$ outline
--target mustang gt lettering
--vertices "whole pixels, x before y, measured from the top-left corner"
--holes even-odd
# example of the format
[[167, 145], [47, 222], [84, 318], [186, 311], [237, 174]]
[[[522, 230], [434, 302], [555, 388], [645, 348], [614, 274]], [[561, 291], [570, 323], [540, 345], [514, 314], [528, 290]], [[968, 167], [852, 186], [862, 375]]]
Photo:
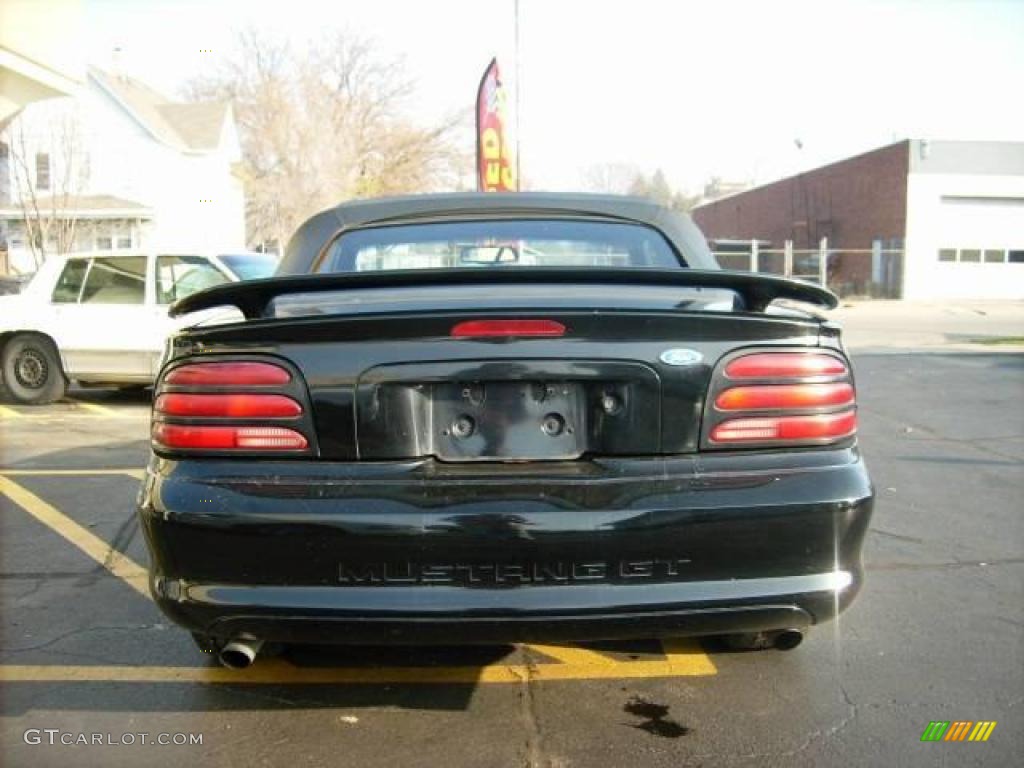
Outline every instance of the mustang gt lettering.
[[339, 582], [349, 584], [439, 584], [450, 583], [471, 584], [562, 583], [621, 579], [672, 578], [680, 576], [680, 567], [691, 561], [689, 559], [667, 559], [603, 562], [486, 563], [449, 564], [381, 563], [370, 565], [339, 565]]

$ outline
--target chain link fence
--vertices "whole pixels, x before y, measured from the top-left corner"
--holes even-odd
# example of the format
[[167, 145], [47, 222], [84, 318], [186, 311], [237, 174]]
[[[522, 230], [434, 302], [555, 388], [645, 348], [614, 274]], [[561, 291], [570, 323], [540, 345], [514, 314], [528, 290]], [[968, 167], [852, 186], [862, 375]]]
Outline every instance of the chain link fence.
[[824, 285], [842, 298], [876, 298], [897, 299], [902, 297], [903, 250], [883, 248], [879, 245], [870, 249], [833, 249], [828, 246], [827, 239], [823, 239], [818, 249], [794, 249], [789, 241], [782, 249], [760, 247], [756, 241], [713, 242], [714, 253], [722, 269], [756, 272], [793, 278]]

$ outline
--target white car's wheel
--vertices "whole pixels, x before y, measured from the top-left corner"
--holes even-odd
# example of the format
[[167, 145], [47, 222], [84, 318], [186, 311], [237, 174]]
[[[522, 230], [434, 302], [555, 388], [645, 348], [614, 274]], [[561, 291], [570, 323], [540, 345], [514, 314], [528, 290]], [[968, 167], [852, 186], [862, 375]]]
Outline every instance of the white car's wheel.
[[48, 338], [37, 334], [23, 333], [9, 338], [0, 351], [0, 367], [2, 371], [3, 389], [7, 397], [17, 403], [36, 405], [46, 404], [59, 399], [64, 395], [67, 383], [56, 347]]

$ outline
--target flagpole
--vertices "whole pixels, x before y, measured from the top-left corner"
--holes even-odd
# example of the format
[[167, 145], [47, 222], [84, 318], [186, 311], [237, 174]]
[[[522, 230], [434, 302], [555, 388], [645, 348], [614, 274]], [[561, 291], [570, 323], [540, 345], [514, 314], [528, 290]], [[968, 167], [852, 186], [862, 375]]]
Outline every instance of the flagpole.
[[521, 73], [520, 60], [519, 27], [519, 0], [514, 0], [514, 46], [516, 83], [515, 100], [515, 123], [516, 145], [516, 190], [521, 190], [521, 148], [520, 115]]

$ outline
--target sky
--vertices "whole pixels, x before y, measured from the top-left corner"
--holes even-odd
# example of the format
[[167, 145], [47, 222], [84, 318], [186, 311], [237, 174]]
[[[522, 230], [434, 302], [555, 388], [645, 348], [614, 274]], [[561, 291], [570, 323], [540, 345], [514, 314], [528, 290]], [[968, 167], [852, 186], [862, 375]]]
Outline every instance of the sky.
[[342, 29], [374, 40], [382, 56], [402, 58], [417, 90], [406, 109], [427, 124], [455, 111], [471, 110], [480, 76], [492, 56], [498, 56], [513, 105], [518, 104], [520, 158], [523, 175], [533, 189], [580, 189], [587, 166], [623, 162], [648, 173], [662, 168], [673, 188], [697, 192], [710, 177], [761, 183], [906, 138], [1024, 140], [1024, 0], [772, 0], [768, 2], [664, 0], [519, 0], [519, 46], [515, 46], [514, 0], [284, 0], [275, 3], [258, 0], [83, 0], [85, 56], [96, 66], [109, 67], [113, 48], [121, 47], [121, 68], [170, 95], [230, 54], [239, 30], [248, 26], [282, 36], [298, 48], [327, 29]]

